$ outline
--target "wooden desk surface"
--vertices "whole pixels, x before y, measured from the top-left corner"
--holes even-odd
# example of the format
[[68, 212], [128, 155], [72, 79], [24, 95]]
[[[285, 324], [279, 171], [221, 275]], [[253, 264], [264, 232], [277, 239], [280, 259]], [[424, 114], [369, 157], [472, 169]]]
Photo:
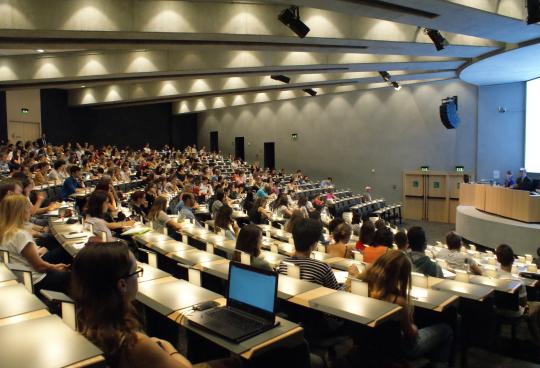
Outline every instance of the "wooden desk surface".
[[5, 265], [6, 264], [0, 263], [0, 283], [6, 282], [14, 280], [18, 280], [17, 279], [16, 275]]
[[149, 281], [139, 284], [139, 289], [136, 299], [142, 303], [161, 314], [167, 316], [178, 310], [188, 308], [200, 303], [210, 301], [221, 298], [221, 295], [190, 283], [184, 280], [177, 279], [173, 277], [165, 277]]
[[521, 286], [521, 282], [517, 280], [505, 279], [498, 279], [492, 278], [485, 276], [471, 275], [469, 279], [469, 283], [491, 287], [497, 291], [514, 294]]
[[17, 285], [5, 286], [0, 288], [0, 311], [0, 319], [11, 317], [36, 311], [38, 310], [47, 309], [47, 306], [40, 301], [36, 296], [32, 294], [21, 284], [15, 284]]
[[331, 293], [309, 301], [309, 306], [314, 309], [327, 313], [364, 325], [374, 327], [389, 318], [395, 315], [401, 308], [400, 306], [387, 302], [342, 291], [336, 291], [335, 293]]
[[[31, 368], [35, 367], [44, 368], [51, 368], [64, 367], [76, 364], [80, 367], [93, 365], [98, 361], [102, 361], [98, 357], [102, 356], [102, 352], [94, 345], [80, 334], [72, 330], [57, 316], [46, 316], [39, 318], [35, 318], [18, 323], [0, 327], [0, 355], [2, 359], [2, 368]], [[54, 354], [50, 353], [54, 347]]]
[[469, 299], [481, 301], [494, 291], [494, 289], [486, 286], [479, 285], [475, 285], [470, 283], [466, 283], [453, 280], [443, 280], [437, 283], [431, 287], [436, 290], [446, 291], [467, 299]]

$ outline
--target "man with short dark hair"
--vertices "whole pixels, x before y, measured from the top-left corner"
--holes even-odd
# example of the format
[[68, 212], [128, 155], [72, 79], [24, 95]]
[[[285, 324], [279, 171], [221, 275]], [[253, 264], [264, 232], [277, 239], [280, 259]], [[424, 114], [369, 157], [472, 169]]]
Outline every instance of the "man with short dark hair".
[[443, 273], [441, 267], [424, 254], [427, 247], [425, 232], [420, 226], [413, 226], [408, 230], [407, 237], [411, 251], [409, 256], [413, 264], [414, 271], [430, 276], [437, 277], [443, 277]]
[[532, 180], [528, 176], [525, 168], [521, 168], [520, 170], [520, 174], [516, 181], [515, 188], [519, 190], [525, 190], [530, 191], [532, 188]]
[[467, 264], [469, 267], [471, 272], [478, 275], [482, 275], [482, 271], [473, 258], [473, 257], [468, 254], [461, 252], [462, 238], [455, 232], [452, 231], [447, 234], [446, 239], [447, 249], [442, 249], [435, 254], [436, 258], [441, 259], [446, 261], [451, 271], [456, 269], [461, 270], [467, 270]]
[[498, 309], [499, 314], [509, 317], [515, 317], [523, 315], [525, 311], [525, 307], [527, 306], [527, 293], [526, 288], [521, 279], [512, 275], [512, 266], [514, 262], [514, 253], [512, 248], [506, 244], [501, 244], [496, 248], [495, 255], [500, 265], [500, 269], [498, 272], [498, 278], [508, 280], [508, 279], [520, 281], [521, 284], [519, 292], [519, 309], [517, 310]]
[[69, 168], [70, 176], [66, 178], [63, 184], [61, 189], [60, 196], [64, 201], [68, 199], [70, 195], [75, 194], [73, 193], [81, 192], [84, 187], [83, 183], [81, 181], [81, 173], [82, 171], [80, 167], [74, 165]]
[[408, 253], [409, 249], [407, 234], [403, 231], [398, 231], [394, 236], [394, 241], [398, 249], [406, 254]]
[[196, 226], [201, 227], [203, 226], [197, 221], [197, 220], [193, 212], [193, 209], [196, 205], [195, 199], [191, 193], [184, 193], [181, 198], [183, 203], [184, 204], [179, 212], [179, 215], [183, 216], [184, 219], [186, 219], [190, 220], [194, 222]]
[[315, 248], [322, 234], [323, 226], [320, 221], [312, 219], [303, 219], [296, 223], [293, 229], [293, 237], [295, 248], [294, 256], [285, 258], [279, 265], [278, 272], [283, 274], [287, 274], [287, 263], [294, 264], [300, 268], [300, 278], [308, 281], [313, 282], [332, 289], [339, 289], [339, 285], [330, 266], [323, 262], [310, 258], [312, 252]]

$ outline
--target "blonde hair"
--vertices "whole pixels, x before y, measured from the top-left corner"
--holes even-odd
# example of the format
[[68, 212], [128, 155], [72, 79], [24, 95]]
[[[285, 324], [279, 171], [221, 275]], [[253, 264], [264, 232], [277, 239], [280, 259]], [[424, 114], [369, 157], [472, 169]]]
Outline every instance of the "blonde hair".
[[29, 205], [28, 199], [23, 195], [8, 195], [0, 203], [0, 242], [2, 243], [10, 239], [19, 229], [23, 229], [24, 225], [27, 221], [27, 213]]

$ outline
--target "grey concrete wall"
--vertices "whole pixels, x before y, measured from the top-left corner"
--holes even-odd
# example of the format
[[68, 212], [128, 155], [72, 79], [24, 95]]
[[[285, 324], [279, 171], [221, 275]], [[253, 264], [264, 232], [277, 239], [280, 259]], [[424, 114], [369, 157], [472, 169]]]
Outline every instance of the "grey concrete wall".
[[[234, 153], [234, 137], [245, 136], [246, 160], [263, 162], [263, 142], [276, 142], [276, 167], [292, 171], [300, 167], [309, 177], [318, 178], [332, 176], [338, 185], [360, 191], [366, 185], [372, 185], [375, 195], [384, 197], [391, 201], [402, 201], [402, 171], [416, 169], [425, 164], [436, 170], [453, 170], [455, 165], [464, 165], [467, 171], [475, 172], [477, 100], [477, 88], [455, 80], [403, 88], [398, 93], [392, 89], [384, 89], [329, 96], [311, 97], [290, 101], [264, 103], [235, 108], [214, 110], [201, 113], [199, 120], [198, 144], [209, 147], [209, 131], [218, 130], [220, 150], [225, 154]], [[458, 94], [461, 125], [457, 130], [446, 130], [439, 120], [440, 99]], [[291, 133], [297, 133], [299, 138], [296, 142], [291, 139]]]
[[[477, 154], [478, 170], [478, 178], [492, 179], [494, 170], [499, 170], [502, 180], [506, 170], [513, 170], [516, 177], [518, 169], [523, 166], [524, 156], [525, 91], [525, 83], [514, 83], [502, 85], [484, 86], [479, 87], [478, 108], [478, 149]], [[499, 108], [504, 108], [507, 112], [499, 112]]]

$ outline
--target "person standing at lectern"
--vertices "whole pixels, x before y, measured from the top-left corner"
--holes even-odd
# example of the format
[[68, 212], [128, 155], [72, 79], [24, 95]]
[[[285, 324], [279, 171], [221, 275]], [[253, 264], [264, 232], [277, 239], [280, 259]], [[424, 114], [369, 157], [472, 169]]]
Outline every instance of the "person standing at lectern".
[[520, 175], [516, 181], [516, 185], [514, 187], [515, 189], [522, 190], [530, 190], [532, 185], [532, 181], [527, 175], [525, 168], [521, 168], [520, 171]]
[[515, 180], [514, 180], [512, 171], [508, 170], [506, 173], [506, 179], [505, 177], [504, 187], [509, 188], [513, 188], [515, 185]]

